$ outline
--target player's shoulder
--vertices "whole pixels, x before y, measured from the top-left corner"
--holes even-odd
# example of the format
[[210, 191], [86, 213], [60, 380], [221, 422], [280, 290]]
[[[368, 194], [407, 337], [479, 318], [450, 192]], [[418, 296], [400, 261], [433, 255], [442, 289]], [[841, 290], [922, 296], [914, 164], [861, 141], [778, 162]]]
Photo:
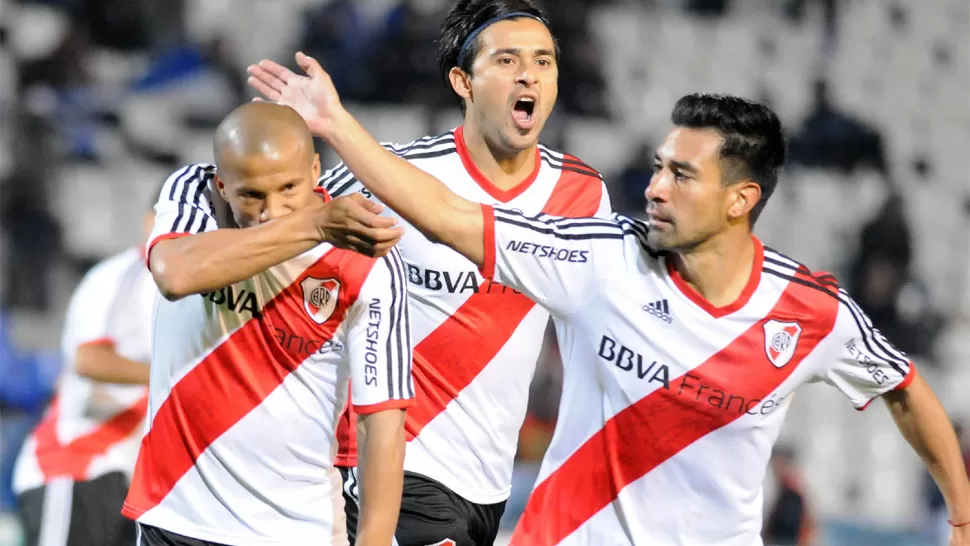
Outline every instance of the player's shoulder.
[[167, 200], [174, 201], [187, 199], [191, 193], [200, 193], [206, 190], [210, 180], [216, 175], [216, 165], [201, 163], [193, 163], [184, 166], [174, 171], [165, 181], [160, 192], [159, 200]]
[[550, 168], [574, 175], [579, 179], [598, 184], [602, 182], [603, 178], [601, 174], [595, 169], [574, 155], [554, 150], [545, 145], [540, 143], [538, 149], [540, 160]]
[[[441, 134], [424, 137], [407, 143], [381, 142], [381, 146], [392, 153], [409, 161], [420, 163], [430, 161], [434, 161], [457, 153], [454, 129]], [[336, 197], [357, 191], [363, 188], [349, 169], [342, 161], [322, 174], [318, 180], [317, 185], [324, 188], [330, 195]]]
[[854, 309], [856, 305], [847, 292], [832, 273], [825, 271], [815, 271], [794, 258], [765, 245], [762, 267], [762, 274], [771, 280], [786, 283], [791, 283], [807, 288], [813, 299], [819, 297], [826, 299], [830, 298], [843, 307]]
[[381, 142], [382, 146], [396, 155], [410, 161], [435, 159], [457, 153], [457, 147], [455, 139], [455, 129], [436, 135], [431, 135], [406, 143]]
[[132, 247], [102, 260], [86, 272], [79, 285], [77, 290], [92, 289], [108, 292], [122, 284], [122, 280], [131, 272], [144, 270], [145, 263], [139, 248]]

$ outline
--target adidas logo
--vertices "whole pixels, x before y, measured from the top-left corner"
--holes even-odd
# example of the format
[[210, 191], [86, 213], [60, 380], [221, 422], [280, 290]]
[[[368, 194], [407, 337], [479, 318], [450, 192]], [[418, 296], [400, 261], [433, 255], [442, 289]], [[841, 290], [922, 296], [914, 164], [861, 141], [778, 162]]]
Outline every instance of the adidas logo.
[[669, 324], [672, 324], [673, 320], [669, 309], [668, 300], [663, 299], [655, 302], [649, 303], [642, 308], [643, 310]]

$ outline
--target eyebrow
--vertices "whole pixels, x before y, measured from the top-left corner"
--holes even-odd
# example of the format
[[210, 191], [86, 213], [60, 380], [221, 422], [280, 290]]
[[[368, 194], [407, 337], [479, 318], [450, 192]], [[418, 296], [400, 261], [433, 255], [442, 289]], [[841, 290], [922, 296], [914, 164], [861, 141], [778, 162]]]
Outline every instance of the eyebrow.
[[[687, 172], [692, 174], [696, 174], [698, 172], [697, 168], [689, 163], [673, 160], [669, 161], [670, 165], [681, 171]], [[660, 163], [664, 163], [659, 155], [654, 155], [654, 161]]]
[[[493, 57], [509, 54], [511, 55], [520, 56], [522, 52], [522, 48], [500, 48], [491, 53], [492, 58]], [[535, 50], [535, 56], [554, 56], [554, 52], [551, 50], [543, 48]]]

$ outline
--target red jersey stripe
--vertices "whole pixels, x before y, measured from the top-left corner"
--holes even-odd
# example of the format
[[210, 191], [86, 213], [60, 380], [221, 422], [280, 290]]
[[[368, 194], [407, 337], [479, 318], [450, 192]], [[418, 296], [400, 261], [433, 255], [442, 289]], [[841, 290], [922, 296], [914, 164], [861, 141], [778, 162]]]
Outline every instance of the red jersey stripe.
[[[505, 344], [535, 304], [527, 297], [510, 289], [486, 280], [462, 306], [414, 348], [412, 368], [416, 405], [408, 409], [405, 423], [406, 437], [409, 442], [429, 423], [442, 412], [453, 399], [474, 380]], [[598, 211], [603, 197], [603, 184], [597, 177], [563, 170], [542, 212], [563, 217], [591, 217]], [[334, 464], [349, 467], [356, 466], [356, 420], [353, 412], [345, 412], [338, 427], [339, 451]], [[492, 272], [486, 269], [490, 264], [494, 266], [494, 239], [489, 240], [488, 235], [494, 228], [494, 219], [489, 223], [490, 206], [483, 205], [486, 262], [483, 269], [483, 277], [490, 278]]]
[[35, 432], [37, 461], [46, 483], [56, 477], [68, 476], [77, 481], [86, 480], [89, 467], [95, 458], [103, 454], [120, 441], [131, 435], [143, 423], [147, 410], [148, 395], [146, 394], [124, 410], [119, 412], [92, 431], [65, 444], [61, 443], [57, 436], [57, 423], [60, 411], [58, 399], [54, 399], [48, 412]]
[[[528, 297], [504, 287], [496, 289], [499, 285], [486, 281], [453, 315], [415, 347], [413, 358], [413, 375], [418, 405], [407, 413], [405, 425], [408, 441], [416, 437], [425, 426], [442, 412], [455, 397], [474, 380], [501, 349], [535, 305]], [[598, 179], [564, 170], [542, 212], [558, 216], [579, 217], [593, 216], [599, 208], [602, 197], [602, 185]]]
[[[286, 331], [289, 339], [312, 339], [324, 342], [330, 339], [355, 300], [376, 259], [335, 248], [323, 256], [266, 305], [258, 316], [248, 321], [186, 374], [173, 388], [154, 416], [151, 428], [143, 440], [130, 490], [123, 509], [124, 515], [135, 519], [160, 503], [209, 445], [262, 402], [296, 369], [302, 364], [317, 345], [307, 342], [280, 344], [278, 330]], [[301, 283], [307, 277], [322, 278], [339, 278], [341, 285], [335, 310], [323, 324], [317, 324], [305, 309]]]
[[[701, 438], [739, 418], [744, 412], [729, 412], [678, 394], [698, 383], [714, 386], [747, 400], [760, 402], [788, 378], [798, 365], [833, 329], [838, 311], [838, 301], [813, 289], [790, 282], [772, 310], [722, 350], [688, 373], [671, 381], [669, 389], [658, 389], [615, 415], [533, 491], [513, 536], [512, 544], [519, 546], [551, 546], [559, 543], [614, 500], [623, 488], [642, 477]], [[783, 319], [790, 316], [811, 317], [810, 322], [799, 321], [803, 329], [793, 356], [786, 366], [775, 368], [764, 355], [763, 324], [772, 318]]]

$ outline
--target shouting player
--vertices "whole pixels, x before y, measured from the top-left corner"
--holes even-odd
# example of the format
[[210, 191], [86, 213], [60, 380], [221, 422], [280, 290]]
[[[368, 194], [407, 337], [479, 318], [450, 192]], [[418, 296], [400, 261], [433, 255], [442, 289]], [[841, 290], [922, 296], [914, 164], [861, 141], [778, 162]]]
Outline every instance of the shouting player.
[[[135, 524], [120, 514], [136, 459], [147, 412], [152, 309], [158, 292], [146, 267], [142, 246], [127, 250], [96, 265], [85, 276], [73, 294], [67, 309], [62, 342], [65, 368], [59, 380], [56, 396], [39, 425], [23, 446], [14, 470], [13, 487], [18, 496], [26, 546], [93, 544], [127, 546], [135, 542]], [[144, 216], [143, 238], [152, 233], [154, 216], [149, 209]]]
[[616, 215], [612, 220], [571, 219], [545, 214], [529, 216], [511, 208], [476, 203], [451, 190], [446, 184], [383, 149], [343, 108], [326, 72], [314, 61], [301, 56], [300, 64], [310, 77], [284, 73], [269, 98], [294, 106], [372, 193], [426, 235], [458, 251], [481, 268], [484, 276], [524, 292], [557, 317], [565, 378], [559, 420], [536, 485], [511, 542], [519, 546], [630, 544], [699, 544], [748, 546], [761, 543], [762, 485], [771, 450], [797, 386], [821, 380], [840, 390], [858, 410], [883, 395], [900, 430], [926, 463], [946, 499], [953, 528], [952, 545], [970, 546], [970, 486], [951, 424], [937, 398], [906, 357], [887, 341], [830, 274], [813, 273], [793, 259], [764, 247], [750, 230], [776, 185], [785, 154], [781, 123], [768, 107], [732, 96], [690, 95], [678, 100], [672, 114], [673, 127], [656, 154], [655, 173], [647, 190], [647, 223]]
[[[396, 538], [400, 546], [424, 546], [429, 544], [492, 545], [510, 490], [518, 433], [525, 416], [530, 386], [549, 314], [524, 295], [482, 277], [472, 262], [414, 230], [407, 230], [399, 247], [407, 265], [413, 322], [416, 406], [407, 412], [404, 498]], [[460, 0], [451, 10], [442, 24], [439, 55], [440, 74], [459, 98], [464, 115], [463, 125], [443, 135], [424, 138], [403, 146], [385, 146], [393, 153], [447, 183], [452, 190], [476, 202], [512, 207], [534, 215], [541, 212], [574, 217], [604, 216], [610, 213], [608, 197], [598, 173], [577, 159], [538, 145], [539, 135], [557, 99], [558, 48], [541, 12], [525, 0]], [[343, 164], [325, 174], [321, 184], [334, 195], [366, 191]], [[356, 518], [356, 457], [351, 449], [341, 449], [337, 464], [347, 466], [345, 486], [349, 522]], [[266, 61], [250, 69], [255, 87], [283, 68]], [[345, 437], [340, 447], [353, 448], [353, 440]]]
[[[391, 543], [400, 503], [404, 453], [403, 410], [411, 400], [409, 320], [404, 265], [396, 249], [377, 259], [334, 247], [332, 224], [342, 208], [355, 204], [350, 198], [325, 204], [326, 193], [314, 191], [320, 168], [307, 127], [298, 114], [285, 106], [254, 103], [239, 107], [218, 126], [214, 144], [216, 166], [190, 165], [168, 178], [157, 203], [155, 228], [148, 250], [150, 268], [164, 296], [156, 311], [150, 392], [150, 425], [141, 447], [123, 514], [137, 520], [141, 545], [326, 545], [347, 543], [340, 474], [332, 465], [336, 450], [335, 426], [348, 397], [359, 416], [361, 517], [358, 529], [361, 544], [385, 546]], [[221, 229], [212, 209], [216, 191], [229, 206], [237, 229]], [[382, 237], [368, 228], [355, 244]], [[392, 220], [378, 217], [373, 224], [386, 230]]]

